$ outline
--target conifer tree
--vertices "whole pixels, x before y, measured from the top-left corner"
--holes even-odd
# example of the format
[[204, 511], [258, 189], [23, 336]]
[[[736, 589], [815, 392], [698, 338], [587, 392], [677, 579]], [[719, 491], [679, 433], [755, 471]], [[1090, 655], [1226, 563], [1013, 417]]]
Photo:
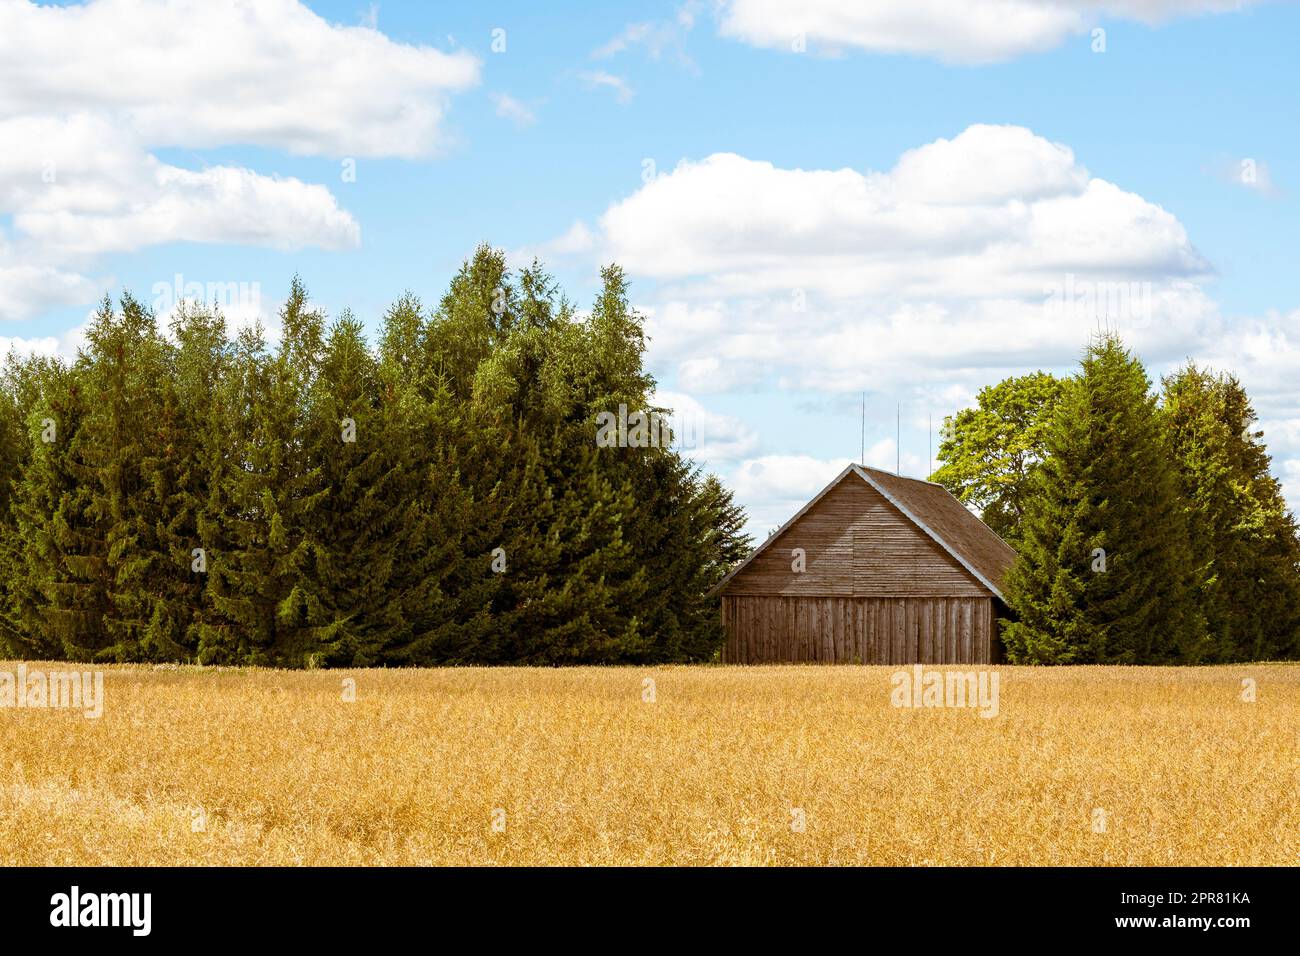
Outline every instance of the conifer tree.
[[1206, 650], [1203, 621], [1193, 603], [1193, 575], [1184, 510], [1161, 416], [1144, 369], [1114, 335], [1099, 335], [1087, 349], [1080, 374], [1069, 383], [1045, 440], [1048, 456], [1034, 476], [1018, 560], [1007, 577], [1005, 592], [1017, 619], [1003, 630], [1008, 656], [1014, 662], [1071, 663], [1155, 663], [1200, 660]]
[[177, 538], [174, 524], [180, 512], [177, 479], [182, 463], [192, 458], [191, 431], [181, 419], [174, 389], [172, 348], [159, 334], [153, 314], [128, 293], [121, 296], [120, 311], [103, 310], [88, 331], [84, 378], [96, 397], [78, 437], [85, 442], [86, 463], [93, 474], [90, 491], [94, 510], [104, 522], [110, 606], [104, 622], [109, 640], [108, 652], [117, 660], [172, 660], [187, 656], [184, 641], [191, 609], [199, 602], [200, 586], [190, 571], [186, 542]]
[[475, 503], [474, 482], [465, 480], [463, 473], [483, 477], [483, 470], [500, 466], [494, 455], [483, 462], [472, 461], [473, 442], [461, 423], [465, 408], [451, 396], [437, 362], [432, 359], [429, 322], [418, 299], [408, 294], [402, 297], [386, 314], [380, 340], [378, 366], [385, 443], [396, 457], [393, 481], [391, 526], [399, 536], [386, 595], [401, 623], [382, 651], [382, 662], [394, 664], [474, 662], [488, 659], [491, 595], [497, 583], [481, 551], [487, 541], [500, 542], [492, 526], [482, 527], [483, 509]]
[[[87, 384], [93, 358], [84, 351], [70, 368], [57, 361], [45, 367], [40, 397], [26, 418], [33, 452], [21, 485], [15, 491], [17, 534], [29, 542], [18, 605], [25, 618], [23, 628], [32, 642], [60, 648], [60, 658], [79, 661], [114, 658], [113, 638], [109, 630], [112, 577], [108, 557], [109, 516], [104, 510], [98, 469], [105, 457], [90, 423], [97, 397]], [[112, 302], [105, 298], [91, 325], [108, 328], [114, 323]]]
[[171, 479], [161, 532], [181, 577], [175, 583], [177, 598], [176, 614], [185, 634], [181, 641], [189, 658], [202, 658], [205, 638], [210, 640], [222, 620], [213, 607], [209, 586], [213, 556], [222, 552], [221, 530], [224, 503], [221, 492], [232, 468], [231, 438], [238, 433], [232, 430], [222, 392], [231, 375], [231, 350], [225, 321], [220, 312], [182, 302], [170, 326], [176, 342], [173, 381], [168, 395], [175, 407], [169, 457]]
[[595, 442], [597, 415], [620, 408], [650, 413], [655, 381], [644, 369], [645, 335], [620, 269], [608, 267], [591, 315], [582, 319], [537, 262], [512, 276], [502, 252], [484, 245], [466, 262], [431, 316], [411, 294], [389, 309], [373, 352], [358, 321], [346, 314], [329, 329], [296, 278], [280, 315], [282, 335], [271, 350], [259, 326], [230, 337], [219, 312], [183, 302], [164, 338], [152, 314], [129, 295], [98, 310], [76, 362], [11, 358], [0, 386], [0, 653], [86, 660], [170, 660], [290, 666], [609, 662], [710, 659], [722, 640], [715, 599], [707, 592], [746, 549], [742, 516], [725, 490], [674, 449], [656, 442], [606, 449]]
[[74, 618], [74, 605], [54, 604], [56, 595], [66, 601], [70, 595], [58, 588], [73, 581], [72, 573], [63, 558], [74, 529], [84, 523], [73, 497], [76, 491], [68, 437], [74, 434], [85, 411], [75, 381], [75, 374], [62, 360], [37, 356], [23, 359], [10, 355], [3, 380], [11, 415], [18, 417], [10, 451], [19, 468], [8, 484], [8, 519], [12, 530], [0, 544], [0, 561], [4, 579], [3, 638], [6, 656], [45, 659], [70, 658], [68, 648], [92, 642], [78, 633], [95, 625], [94, 611], [83, 619]]
[[1211, 645], [1208, 658], [1219, 661], [1256, 660], [1294, 656], [1300, 648], [1300, 537], [1277, 480], [1271, 474], [1261, 432], [1253, 428], [1257, 419], [1243, 388], [1234, 376], [1216, 375], [1191, 363], [1163, 380], [1163, 406], [1183, 495], [1187, 502], [1191, 550], [1197, 571], [1198, 602], [1206, 617]]
[[307, 583], [307, 575], [317, 543], [314, 537], [316, 514], [327, 494], [317, 459], [312, 457], [305, 434], [312, 415], [312, 384], [320, 364], [324, 332], [324, 315], [310, 306], [305, 286], [296, 277], [280, 314], [282, 339], [274, 354], [267, 353], [260, 329], [243, 330], [235, 347], [231, 384], [224, 398], [237, 461], [224, 478], [220, 547], [209, 558], [209, 595], [225, 623], [207, 630], [206, 658], [216, 661], [232, 657], [247, 663], [305, 666], [318, 662], [315, 629], [327, 620], [316, 589]]

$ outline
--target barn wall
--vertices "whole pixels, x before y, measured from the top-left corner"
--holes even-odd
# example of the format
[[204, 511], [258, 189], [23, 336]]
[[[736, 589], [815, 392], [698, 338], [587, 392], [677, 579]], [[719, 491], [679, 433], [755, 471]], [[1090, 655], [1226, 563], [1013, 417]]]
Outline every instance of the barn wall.
[[[954, 597], [987, 598], [989, 592], [949, 554], [864, 481], [851, 477], [835, 486], [734, 577], [723, 589], [723, 595], [898, 597]], [[798, 574], [791, 569], [793, 548], [802, 548], [806, 554], [806, 571]]]
[[991, 597], [907, 598], [802, 597], [724, 594], [722, 601], [723, 620], [728, 634], [721, 660], [730, 663], [803, 662], [882, 664], [953, 664], [992, 663], [996, 661], [994, 605]]

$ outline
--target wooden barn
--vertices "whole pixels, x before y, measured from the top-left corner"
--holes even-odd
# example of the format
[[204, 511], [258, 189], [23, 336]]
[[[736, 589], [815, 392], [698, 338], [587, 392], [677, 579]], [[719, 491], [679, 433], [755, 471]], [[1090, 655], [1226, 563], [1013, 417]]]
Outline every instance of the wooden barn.
[[995, 619], [1004, 608], [1001, 581], [1015, 558], [1015, 551], [939, 484], [852, 464], [728, 575], [718, 587], [727, 637], [721, 659], [731, 663], [806, 662], [885, 664], [993, 663], [1000, 658]]

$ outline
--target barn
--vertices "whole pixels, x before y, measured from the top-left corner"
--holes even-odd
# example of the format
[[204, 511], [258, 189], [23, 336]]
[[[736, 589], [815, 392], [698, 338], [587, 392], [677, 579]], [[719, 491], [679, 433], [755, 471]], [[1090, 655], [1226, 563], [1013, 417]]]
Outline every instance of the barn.
[[1000, 659], [995, 619], [1006, 610], [1000, 584], [1015, 558], [1015, 551], [939, 484], [852, 464], [791, 519], [769, 537], [718, 585], [726, 637], [721, 659], [731, 663], [806, 662], [882, 664], [994, 663]]

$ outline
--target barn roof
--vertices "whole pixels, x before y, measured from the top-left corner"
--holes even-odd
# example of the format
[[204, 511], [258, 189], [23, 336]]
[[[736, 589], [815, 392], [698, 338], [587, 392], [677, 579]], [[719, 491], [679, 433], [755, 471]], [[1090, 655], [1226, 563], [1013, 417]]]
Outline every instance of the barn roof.
[[827, 493], [851, 475], [864, 480], [1000, 599], [1004, 599], [1001, 589], [1003, 578], [1017, 556], [1013, 549], [941, 485], [852, 463], [788, 521], [766, 539], [713, 589], [719, 590], [787, 529], [793, 525]]

